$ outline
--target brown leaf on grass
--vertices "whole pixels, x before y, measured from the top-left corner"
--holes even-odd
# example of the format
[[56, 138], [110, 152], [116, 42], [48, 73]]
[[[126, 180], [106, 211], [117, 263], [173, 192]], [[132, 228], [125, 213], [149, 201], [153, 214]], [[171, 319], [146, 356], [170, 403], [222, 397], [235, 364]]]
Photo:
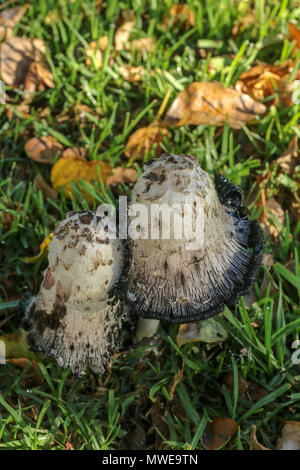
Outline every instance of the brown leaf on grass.
[[289, 32], [289, 36], [290, 40], [295, 40], [296, 42], [295, 50], [300, 48], [300, 30], [295, 24], [291, 23], [289, 23], [288, 26]]
[[107, 178], [107, 186], [117, 186], [124, 183], [127, 184], [136, 182], [137, 178], [137, 171], [134, 169], [119, 167], [112, 169], [111, 173]]
[[250, 446], [251, 450], [270, 450], [258, 442], [256, 434], [256, 425], [253, 424], [252, 426], [252, 430], [250, 436]]
[[[282, 103], [286, 107], [292, 104], [293, 83], [288, 80], [294, 66], [295, 62], [287, 61], [281, 65], [274, 65], [262, 62], [260, 62], [249, 70], [241, 74], [236, 84], [236, 89], [245, 93], [252, 97], [255, 100], [261, 100], [270, 96], [277, 92]], [[277, 97], [274, 97], [274, 99], [267, 102], [268, 107], [272, 104], [278, 105], [279, 103]], [[294, 80], [298, 78], [297, 72], [293, 79]]]
[[282, 430], [281, 438], [278, 439], [276, 445], [276, 450], [300, 450], [300, 422], [292, 421], [287, 421]]
[[255, 23], [257, 19], [254, 10], [250, 11], [245, 15], [239, 15], [237, 18], [236, 22], [233, 27], [231, 33], [233, 37], [236, 37], [239, 33], [244, 31], [251, 25], [255, 24]]
[[95, 64], [96, 68], [101, 68], [103, 60], [103, 56], [99, 44], [97, 44], [97, 41], [93, 41], [89, 43], [89, 47], [88, 48], [85, 52], [87, 57], [85, 62], [88, 67], [93, 63]]
[[281, 156], [282, 157], [277, 158], [275, 162], [279, 165], [281, 171], [286, 174], [291, 175], [289, 176], [293, 175], [295, 167], [299, 162], [299, 152], [298, 139], [298, 135], [295, 134], [295, 135], [290, 142], [287, 149], [284, 152]]
[[285, 225], [285, 213], [281, 206], [273, 196], [265, 202], [264, 207], [264, 215], [262, 215], [261, 222], [262, 227], [265, 233], [269, 237], [273, 237], [274, 239], [278, 239], [280, 232], [280, 225]]
[[202, 437], [202, 442], [205, 449], [210, 450], [215, 450], [222, 446], [237, 432], [238, 428], [238, 424], [232, 418], [226, 418], [218, 417], [213, 419], [213, 421], [207, 424]]
[[0, 67], [2, 80], [8, 85], [15, 87], [21, 86], [25, 81], [27, 73], [32, 62], [35, 62], [45, 67], [45, 57], [46, 47], [44, 42], [39, 39], [24, 38], [18, 37], [14, 37], [8, 40], [7, 40], [0, 45]]
[[12, 37], [13, 33], [13, 29], [25, 14], [29, 5], [21, 6], [2, 11], [0, 14], [0, 40], [4, 39], [8, 39]]
[[63, 147], [56, 139], [51, 136], [43, 136], [41, 137], [34, 137], [28, 140], [25, 145], [25, 150], [27, 154], [31, 159], [41, 163], [52, 164], [54, 163], [55, 158], [57, 154], [60, 155], [63, 149]]
[[129, 42], [129, 47], [127, 47], [127, 49], [131, 49], [135, 51], [144, 52], [153, 52], [155, 49], [156, 45], [155, 41], [152, 37], [148, 37], [146, 38], [136, 39]]
[[31, 102], [34, 95], [37, 90], [41, 91], [41, 90], [45, 89], [45, 85], [51, 88], [55, 87], [53, 80], [51, 72], [45, 67], [36, 62], [31, 62], [27, 73], [25, 78], [24, 85], [24, 98], [27, 103]]
[[[70, 182], [78, 183], [80, 179], [91, 184], [93, 180], [98, 181], [98, 170], [99, 170], [104, 186], [107, 182], [107, 175], [111, 172], [111, 167], [107, 163], [100, 161], [88, 161], [81, 157], [73, 154], [66, 154], [58, 160], [52, 168], [51, 173], [51, 182], [55, 190], [58, 190], [60, 186], [63, 186], [65, 191], [66, 196], [70, 198], [74, 193], [70, 185]], [[92, 201], [92, 197], [82, 189], [83, 194], [88, 201]]]
[[[234, 376], [233, 371], [229, 371], [223, 378], [223, 382], [227, 389], [232, 393], [233, 393], [234, 389]], [[241, 398], [245, 397], [245, 394], [248, 387], [248, 382], [242, 378], [242, 377], [239, 371], [238, 374], [238, 394]]]
[[58, 195], [57, 191], [52, 188], [48, 185], [40, 173], [38, 175], [35, 181], [35, 187], [37, 190], [41, 190], [45, 198], [57, 199]]
[[126, 48], [129, 38], [131, 32], [135, 24], [135, 21], [128, 21], [124, 23], [117, 29], [114, 40], [115, 44], [115, 47], [116, 51], [120, 51]]
[[28, 388], [29, 388], [40, 385], [44, 383], [44, 378], [42, 374], [41, 370], [37, 361], [32, 361], [32, 364], [30, 359], [26, 358], [13, 358], [11, 359], [7, 359], [7, 361], [5, 362], [11, 363], [18, 367], [22, 369], [25, 369], [31, 362], [31, 364], [28, 369], [27, 372], [28, 377], [24, 378], [24, 385]]
[[150, 125], [150, 126], [141, 128], [134, 132], [129, 138], [124, 152], [126, 157], [132, 159], [144, 158], [145, 154], [151, 150], [154, 145], [156, 145], [155, 154], [157, 156], [159, 156], [161, 152], [161, 144], [166, 136], [167, 138], [169, 134], [165, 128], [160, 127], [156, 125]]
[[17, 116], [21, 116], [22, 118], [26, 118], [30, 117], [30, 108], [27, 102], [23, 101], [21, 104], [14, 106], [7, 104], [5, 106], [6, 114], [8, 119], [11, 120], [17, 115]]
[[120, 67], [119, 68], [119, 72], [122, 77], [126, 80], [130, 82], [137, 82], [142, 80], [142, 76], [144, 75], [146, 70], [143, 66], [133, 66], [125, 65]]
[[182, 28], [186, 29], [186, 28], [195, 26], [195, 17], [194, 13], [187, 4], [176, 4], [178, 5], [173, 5], [170, 10], [167, 18], [165, 18], [164, 25], [165, 26], [167, 26], [171, 21], [174, 26], [178, 23], [182, 23]]
[[198, 125], [205, 124], [209, 124], [222, 127], [228, 118], [229, 123], [234, 129], [239, 129], [250, 121], [258, 114], [264, 113], [266, 109], [264, 105], [255, 101], [248, 95], [229, 88], [225, 88], [222, 84], [214, 82], [195, 82], [187, 86], [184, 91], [180, 92], [168, 111], [166, 118], [166, 124], [170, 126], [181, 126], [187, 124]]

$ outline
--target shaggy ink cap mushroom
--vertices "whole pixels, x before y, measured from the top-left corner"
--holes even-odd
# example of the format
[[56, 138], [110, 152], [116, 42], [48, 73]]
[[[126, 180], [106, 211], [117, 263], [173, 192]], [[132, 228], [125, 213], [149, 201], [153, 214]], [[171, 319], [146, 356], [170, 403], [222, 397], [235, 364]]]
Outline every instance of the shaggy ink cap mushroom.
[[159, 159], [145, 163], [144, 171], [134, 187], [129, 208], [136, 203], [144, 204], [150, 209], [151, 204], [170, 204], [178, 203], [182, 205], [189, 201], [195, 201], [203, 209], [203, 244], [199, 250], [187, 250], [185, 240], [166, 239], [137, 239], [131, 241], [131, 251], [130, 264], [126, 278], [127, 299], [134, 309], [145, 318], [163, 319], [176, 323], [187, 323], [205, 319], [222, 311], [225, 306], [233, 307], [238, 301], [239, 297], [247, 292], [253, 283], [258, 269], [261, 264], [263, 248], [263, 233], [257, 221], [248, 219], [248, 211], [243, 205], [243, 191], [221, 175], [216, 177], [215, 184], [207, 173], [201, 169], [196, 158], [188, 155], [163, 154]]
[[74, 374], [82, 376], [88, 367], [97, 374], [103, 373], [112, 356], [132, 335], [133, 319], [127, 306], [114, 295], [113, 288], [121, 274], [124, 262], [123, 246], [119, 240], [110, 238], [112, 227], [92, 211], [67, 213], [67, 218], [58, 224], [49, 247], [48, 261], [49, 265], [44, 274], [44, 278], [39, 291], [26, 310], [24, 323], [29, 331], [29, 344], [35, 349], [56, 360], [60, 367], [65, 368], [69, 366]]

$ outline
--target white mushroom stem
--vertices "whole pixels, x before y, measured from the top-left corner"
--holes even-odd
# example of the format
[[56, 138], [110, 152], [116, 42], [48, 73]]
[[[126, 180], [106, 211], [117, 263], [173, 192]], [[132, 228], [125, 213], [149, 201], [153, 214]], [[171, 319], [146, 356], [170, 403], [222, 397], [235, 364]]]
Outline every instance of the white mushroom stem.
[[137, 328], [135, 337], [134, 342], [137, 343], [143, 339], [144, 338], [149, 338], [153, 336], [154, 336], [157, 331], [160, 321], [156, 319], [146, 319], [140, 316], [137, 323]]

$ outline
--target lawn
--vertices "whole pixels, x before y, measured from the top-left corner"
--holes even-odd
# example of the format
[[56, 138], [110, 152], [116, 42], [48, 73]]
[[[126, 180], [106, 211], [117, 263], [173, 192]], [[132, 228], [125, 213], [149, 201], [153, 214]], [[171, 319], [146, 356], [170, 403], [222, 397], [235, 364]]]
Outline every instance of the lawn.
[[[229, 334], [225, 341], [212, 344], [196, 341], [179, 346], [177, 340], [178, 326], [163, 321], [153, 341], [117, 353], [107, 374], [99, 376], [89, 372], [82, 380], [62, 370], [51, 360], [14, 350], [6, 364], [0, 365], [0, 449], [159, 449], [172, 450], [216, 448], [246, 450], [260, 445], [273, 450], [287, 421], [300, 422], [300, 367], [295, 348], [300, 335], [299, 193], [300, 181], [298, 146], [300, 109], [298, 100], [281, 92], [281, 72], [289, 60], [292, 65], [287, 87], [299, 71], [300, 32], [291, 34], [291, 26], [300, 22], [300, 6], [297, 0], [187, 1], [193, 16], [171, 16], [170, 10], [176, 2], [149, 0], [121, 1], [39, 0], [31, 3], [13, 28], [13, 36], [42, 39], [46, 46], [45, 56], [51, 75], [50, 83], [44, 75], [32, 92], [22, 84], [16, 87], [6, 84], [6, 104], [0, 104], [0, 335], [15, 333], [15, 341], [21, 346], [19, 303], [37, 293], [47, 261], [46, 248], [40, 257], [40, 246], [70, 210], [96, 209], [100, 201], [116, 201], [119, 195], [130, 194], [134, 184], [123, 179], [119, 185], [107, 185], [101, 177], [96, 183], [73, 185], [72, 197], [68, 198], [63, 186], [52, 188], [51, 172], [61, 150], [80, 149], [88, 161], [101, 160], [113, 168], [122, 167], [142, 172], [142, 163], [163, 152], [192, 154], [197, 157], [202, 168], [212, 176], [220, 173], [243, 188], [251, 217], [259, 219], [265, 232], [264, 262], [250, 295], [241, 298], [234, 311], [227, 308], [216, 320]], [[154, 124], [163, 126], [164, 117], [177, 95], [193, 82], [219, 82], [225, 87], [236, 86], [242, 74], [256, 65], [258, 61], [276, 66], [266, 80], [262, 71], [257, 81], [258, 98], [266, 105], [266, 111], [238, 128], [233, 128], [226, 119], [223, 127], [211, 124], [169, 126], [162, 141], [156, 141], [140, 154], [128, 151], [128, 138], [139, 129]], [[59, 148], [49, 165], [34, 157], [24, 146], [31, 138], [54, 138]], [[133, 22], [129, 41], [152, 38], [152, 47], [117, 44], [116, 33], [125, 22]], [[229, 418], [234, 430], [218, 442], [215, 435], [219, 425], [224, 432], [224, 421], [215, 418]], [[105, 37], [105, 46], [100, 54], [92, 53], [90, 43]], [[128, 66], [140, 67], [137, 80], [123, 76]], [[0, 12], [26, 3], [22, 1], [0, 2]], [[32, 358], [37, 361], [42, 377], [32, 371]]]

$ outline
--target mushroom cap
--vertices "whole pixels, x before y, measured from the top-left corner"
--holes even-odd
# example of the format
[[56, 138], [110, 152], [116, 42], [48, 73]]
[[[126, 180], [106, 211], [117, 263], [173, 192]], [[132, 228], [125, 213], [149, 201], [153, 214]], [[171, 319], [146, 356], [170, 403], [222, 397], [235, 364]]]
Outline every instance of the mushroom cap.
[[113, 287], [120, 277], [123, 267], [124, 259], [123, 248], [119, 239], [112, 239], [112, 227], [92, 211], [67, 214], [67, 218], [57, 225], [49, 249], [48, 259], [49, 265], [44, 274], [44, 278], [37, 295], [28, 307], [25, 316], [25, 321], [29, 334], [29, 342], [34, 349], [42, 352], [47, 356], [53, 357], [62, 368], [70, 367], [74, 374], [83, 375], [87, 366], [96, 373], [103, 373], [112, 355], [123, 344], [131, 328], [132, 319], [128, 308], [114, 296]]
[[[207, 173], [201, 169], [196, 158], [188, 155], [163, 154], [159, 159], [145, 163], [144, 171], [133, 190], [129, 211], [135, 203], [146, 205], [149, 215], [154, 204], [165, 204], [171, 207], [174, 203], [181, 205], [183, 215], [187, 202], [201, 208], [201, 228], [203, 232], [203, 243], [196, 249], [186, 249], [190, 237], [174, 238], [174, 224], [170, 218], [153, 219], [161, 228], [171, 220], [170, 239], [160, 239], [142, 238], [131, 241], [131, 251], [130, 264], [126, 277], [126, 286], [127, 300], [136, 311], [146, 318], [164, 319], [176, 323], [186, 323], [204, 319], [222, 311], [226, 305], [230, 307], [234, 306], [242, 294], [246, 293], [254, 281], [257, 270], [261, 263], [263, 247], [263, 235], [257, 221], [249, 221], [246, 209], [242, 206], [243, 198], [243, 191], [223, 177], [217, 177], [215, 184]], [[199, 216], [198, 212], [192, 212], [193, 224]], [[180, 210], [170, 210], [174, 214]]]

